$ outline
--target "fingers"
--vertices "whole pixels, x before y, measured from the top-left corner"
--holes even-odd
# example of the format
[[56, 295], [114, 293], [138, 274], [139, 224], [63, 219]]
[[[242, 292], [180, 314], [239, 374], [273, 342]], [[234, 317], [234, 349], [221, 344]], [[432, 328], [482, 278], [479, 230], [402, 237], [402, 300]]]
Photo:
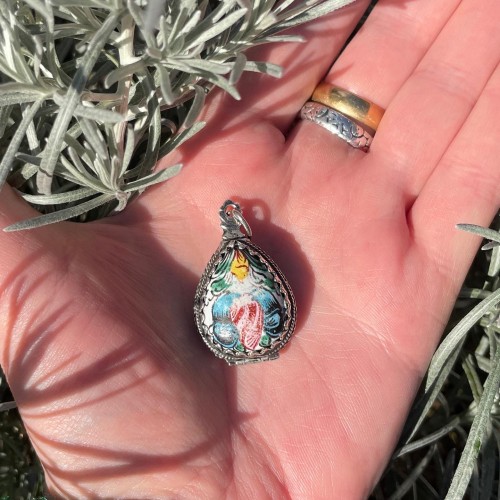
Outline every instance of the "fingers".
[[344, 88], [381, 106], [386, 108], [420, 61], [460, 2], [460, 0], [441, 0], [438, 9], [434, 0], [426, 0], [395, 2], [391, 0], [380, 0], [359, 32], [333, 66], [326, 78], [327, 81]]
[[278, 79], [256, 73], [245, 73], [237, 87], [242, 99], [238, 102], [226, 94], [218, 93], [207, 108], [205, 120], [218, 122], [218, 128], [250, 121], [259, 122], [268, 121], [283, 132], [289, 128], [303, 102], [311, 95], [313, 89], [329, 68], [355, 27], [369, 3], [368, 0], [359, 0], [326, 16], [283, 34], [290, 35], [301, 35], [306, 39], [306, 43], [282, 43], [260, 46], [251, 50], [246, 54], [249, 60], [270, 62], [282, 66], [284, 71], [283, 77]]
[[[461, 0], [443, 0], [437, 9], [435, 0], [426, 0], [399, 2], [381, 0], [373, 10], [365, 24], [336, 62], [325, 79], [383, 107], [387, 108], [396, 94], [410, 76], [459, 4]], [[315, 125], [304, 121], [298, 127], [297, 135], [292, 138], [298, 148], [304, 147], [303, 142], [309, 142], [312, 135], [318, 136], [322, 145], [321, 156], [328, 157], [327, 168], [350, 159], [359, 159], [363, 157], [363, 152], [354, 151], [342, 140], [332, 136]], [[372, 149], [379, 140], [378, 133]], [[384, 116], [381, 126], [387, 120]]]
[[498, 27], [500, 20], [500, 4], [495, 0], [486, 0], [479, 4], [472, 0], [464, 0], [460, 4], [414, 72], [391, 103], [382, 121], [372, 148], [372, 153], [380, 160], [372, 172], [374, 176], [384, 175], [399, 186], [407, 205], [411, 204], [455, 136], [459, 131], [500, 59], [500, 31]]
[[[459, 133], [432, 174], [412, 208], [410, 215], [416, 241], [421, 247], [426, 246], [427, 251], [442, 271], [448, 273], [450, 278], [455, 278], [455, 286], [459, 287], [481, 238], [456, 230], [455, 223], [472, 223], [482, 225], [488, 225], [500, 206], [500, 140], [500, 122], [497, 117], [500, 106], [500, 66], [497, 66], [469, 117]], [[465, 271], [457, 273], [456, 269]]]

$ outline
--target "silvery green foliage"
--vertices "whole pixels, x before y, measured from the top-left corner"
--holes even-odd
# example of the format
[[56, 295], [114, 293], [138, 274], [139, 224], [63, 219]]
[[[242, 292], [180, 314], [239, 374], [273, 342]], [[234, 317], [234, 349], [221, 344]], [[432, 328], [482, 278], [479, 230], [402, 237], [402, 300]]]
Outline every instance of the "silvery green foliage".
[[[441, 491], [434, 489], [436, 496], [448, 500], [461, 500], [468, 493], [471, 498], [499, 498], [500, 486], [500, 470], [498, 466], [500, 458], [500, 247], [500, 233], [495, 230], [470, 224], [458, 224], [458, 228], [490, 240], [482, 249], [492, 250], [487, 275], [482, 288], [464, 288], [455, 308], [459, 307], [460, 299], [473, 303], [481, 299], [451, 330], [446, 336], [432, 358], [421, 392], [411, 410], [402, 435], [401, 446], [394, 455], [395, 460], [399, 459], [411, 463], [408, 455], [428, 450], [423, 458], [389, 498], [400, 499], [419, 482], [426, 482], [427, 491], [432, 488], [424, 474], [426, 466], [432, 461], [438, 461], [442, 470], [437, 473], [441, 478]], [[464, 443], [458, 464], [454, 465], [454, 454], [449, 454], [445, 462], [437, 447], [444, 439], [454, 436], [463, 436]], [[464, 412], [463, 407], [467, 400], [465, 391], [467, 384], [473, 399]], [[402, 471], [394, 466], [399, 477]], [[449, 445], [442, 445], [442, 450], [446, 451]], [[457, 387], [463, 392], [457, 395]], [[431, 476], [436, 476], [436, 470]]]
[[237, 82], [243, 71], [255, 71], [278, 77], [282, 69], [271, 62], [249, 61], [243, 53], [250, 47], [266, 43], [300, 41], [297, 37], [280, 33], [284, 30], [350, 4], [353, 0], [11, 0], [0, 0], [0, 186], [6, 181], [44, 215], [10, 226], [8, 230], [27, 229], [70, 218], [83, 221], [98, 218], [123, 209], [131, 198], [153, 184], [169, 179], [180, 170], [180, 164], [152, 173], [157, 161], [204, 127], [197, 120], [207, 93], [216, 86], [238, 99]]

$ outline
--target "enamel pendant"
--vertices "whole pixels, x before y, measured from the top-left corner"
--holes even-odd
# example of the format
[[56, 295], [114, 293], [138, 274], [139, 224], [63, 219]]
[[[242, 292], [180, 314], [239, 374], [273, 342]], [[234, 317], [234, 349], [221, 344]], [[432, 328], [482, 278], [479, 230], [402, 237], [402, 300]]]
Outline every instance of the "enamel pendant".
[[250, 241], [252, 233], [249, 225], [243, 217], [239, 204], [227, 199], [219, 211], [223, 233], [221, 244], [210, 260], [201, 278], [196, 291], [194, 309], [196, 323], [202, 338], [215, 355], [226, 360], [230, 365], [277, 359], [279, 350], [289, 341], [295, 327], [296, 317], [296, 308], [294, 296], [288, 283], [276, 264], [257, 246]]

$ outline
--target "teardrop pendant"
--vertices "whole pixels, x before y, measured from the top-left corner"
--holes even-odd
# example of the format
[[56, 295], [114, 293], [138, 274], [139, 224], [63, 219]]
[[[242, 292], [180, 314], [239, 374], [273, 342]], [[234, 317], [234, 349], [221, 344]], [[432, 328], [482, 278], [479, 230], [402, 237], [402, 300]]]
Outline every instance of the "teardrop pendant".
[[296, 319], [296, 305], [292, 291], [286, 279], [275, 263], [256, 245], [250, 242], [251, 228], [243, 217], [239, 204], [227, 199], [219, 211], [223, 233], [221, 244], [210, 260], [201, 278], [196, 291], [194, 309], [196, 323], [202, 338], [215, 355], [224, 359], [231, 365], [276, 359], [279, 351], [289, 340], [295, 327]]

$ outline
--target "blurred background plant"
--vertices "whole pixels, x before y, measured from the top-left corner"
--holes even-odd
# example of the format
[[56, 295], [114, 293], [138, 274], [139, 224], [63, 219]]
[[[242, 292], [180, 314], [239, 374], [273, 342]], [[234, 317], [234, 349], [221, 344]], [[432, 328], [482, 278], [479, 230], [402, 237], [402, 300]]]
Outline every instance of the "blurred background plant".
[[478, 253], [455, 305], [443, 341], [434, 355], [425, 378], [409, 415], [397, 449], [381, 480], [374, 491], [371, 500], [434, 499], [458, 500], [466, 497], [477, 500], [498, 500], [500, 496], [500, 353], [499, 345], [500, 333], [500, 240], [499, 225], [496, 219], [493, 230], [460, 223], [458, 229], [469, 231], [490, 240]]
[[[13, 225], [7, 230], [23, 230], [67, 219], [84, 222], [103, 217], [124, 209], [127, 203], [150, 185], [167, 180], [181, 170], [179, 164], [154, 172], [157, 161], [204, 127], [198, 120], [207, 92], [218, 86], [238, 100], [237, 82], [243, 71], [258, 71], [278, 78], [282, 70], [271, 62], [247, 60], [245, 51], [256, 44], [301, 41], [298, 37], [280, 32], [346, 5], [354, 0], [76, 0], [0, 0], [0, 185], [7, 182], [41, 213], [39, 217]], [[459, 499], [465, 497], [484, 500], [500, 498], [500, 352], [497, 348], [500, 330], [500, 237], [497, 230], [465, 226], [461, 227], [491, 240], [489, 251], [478, 254], [454, 310], [444, 341], [434, 356], [422, 388], [411, 411], [399, 447], [373, 494], [372, 499]], [[0, 497], [27, 499], [43, 496], [43, 473], [28, 440], [3, 374], [0, 374]]]
[[42, 469], [34, 451], [31, 446], [15, 404], [3, 374], [0, 369], [0, 499], [24, 500], [42, 498], [44, 493], [44, 481]]

